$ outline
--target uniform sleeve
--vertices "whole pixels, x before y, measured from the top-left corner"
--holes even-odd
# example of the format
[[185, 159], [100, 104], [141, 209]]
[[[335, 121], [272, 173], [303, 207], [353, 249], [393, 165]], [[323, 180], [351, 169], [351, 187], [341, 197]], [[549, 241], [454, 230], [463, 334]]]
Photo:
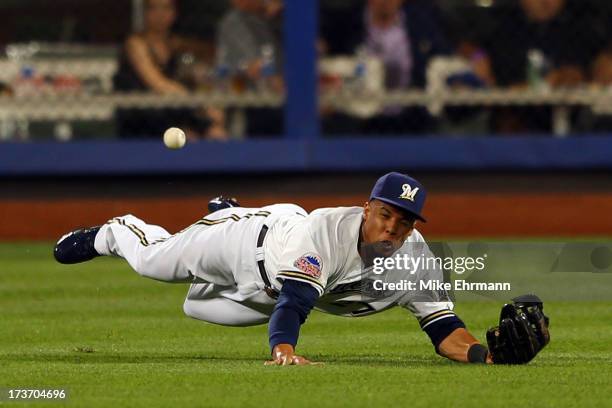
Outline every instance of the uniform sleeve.
[[298, 341], [300, 327], [306, 320], [318, 297], [318, 292], [309, 284], [293, 280], [287, 280], [283, 285], [277, 302], [272, 313], [269, 324], [269, 338], [270, 350], [273, 351], [275, 346], [279, 344], [290, 344], [295, 348]]
[[456, 316], [452, 316], [452, 317], [439, 320], [428, 325], [423, 329], [429, 337], [437, 352], [439, 352], [439, 347], [440, 343], [454, 331], [459, 328], [465, 328], [465, 324], [463, 322], [460, 318]]
[[276, 277], [281, 283], [287, 280], [294, 280], [310, 284], [316, 289], [319, 295], [322, 295], [325, 289], [330, 272], [333, 268], [329, 247], [330, 247], [329, 238], [324, 234], [315, 234], [306, 219], [305, 221], [295, 226], [289, 234], [287, 242], [280, 259], [278, 272]]
[[[417, 290], [407, 292], [400, 300], [398, 304], [411, 312], [417, 319], [422, 330], [426, 331], [434, 342], [434, 337], [438, 340], [439, 335], [435, 337], [435, 333], [430, 333], [433, 328], [440, 328], [448, 323], [460, 321], [453, 311], [454, 305], [450, 298], [449, 294], [444, 290]], [[426, 242], [419, 232], [415, 230], [410, 249], [415, 257], [434, 257]], [[420, 270], [416, 271], [417, 279], [417, 286], [422, 281], [429, 281], [433, 280], [444, 281], [443, 272], [441, 268], [432, 268], [425, 270]]]

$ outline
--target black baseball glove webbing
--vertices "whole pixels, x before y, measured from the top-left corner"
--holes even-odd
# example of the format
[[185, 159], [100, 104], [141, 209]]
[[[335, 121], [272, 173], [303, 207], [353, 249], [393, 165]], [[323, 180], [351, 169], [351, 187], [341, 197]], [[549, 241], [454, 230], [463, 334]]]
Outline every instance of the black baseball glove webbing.
[[549, 318], [543, 314], [543, 302], [535, 295], [523, 295], [512, 299], [512, 303], [504, 305], [501, 311], [499, 325], [488, 330], [486, 336], [490, 353], [495, 364], [525, 364], [532, 360], [550, 341], [549, 326]]

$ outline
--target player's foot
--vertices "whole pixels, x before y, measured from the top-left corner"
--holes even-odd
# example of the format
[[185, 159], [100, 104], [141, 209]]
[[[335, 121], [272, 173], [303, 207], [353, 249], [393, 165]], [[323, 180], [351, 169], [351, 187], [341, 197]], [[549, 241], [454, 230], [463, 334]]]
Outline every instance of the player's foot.
[[59, 263], [66, 264], [71, 264], [83, 262], [90, 260], [101, 255], [94, 249], [94, 243], [97, 232], [100, 230], [100, 226], [79, 229], [62, 236], [55, 246], [54, 251], [54, 257]]
[[227, 198], [223, 196], [218, 196], [220, 197], [216, 197], [209, 201], [208, 206], [209, 213], [213, 213], [217, 211], [222, 209], [236, 207], [241, 207], [236, 198], [231, 197]]

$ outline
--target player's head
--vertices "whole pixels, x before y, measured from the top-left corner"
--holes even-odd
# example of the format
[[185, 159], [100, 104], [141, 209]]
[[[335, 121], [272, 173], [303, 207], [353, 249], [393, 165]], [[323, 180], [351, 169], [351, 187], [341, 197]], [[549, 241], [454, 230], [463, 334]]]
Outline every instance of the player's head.
[[425, 201], [426, 191], [420, 182], [404, 174], [393, 172], [381, 177], [376, 183], [370, 195], [369, 201], [364, 204], [364, 210], [362, 230], [362, 240], [364, 244], [382, 244], [386, 252], [393, 252], [398, 249], [412, 232], [417, 220], [426, 221], [421, 214]]

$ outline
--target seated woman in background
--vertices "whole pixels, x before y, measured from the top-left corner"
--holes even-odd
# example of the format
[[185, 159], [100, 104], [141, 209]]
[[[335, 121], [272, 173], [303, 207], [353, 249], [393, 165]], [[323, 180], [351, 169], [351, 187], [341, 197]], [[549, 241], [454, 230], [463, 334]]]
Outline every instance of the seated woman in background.
[[[151, 91], [162, 94], [185, 95], [195, 86], [191, 78], [185, 78], [181, 71], [181, 56], [187, 53], [201, 57], [204, 61], [211, 62], [213, 53], [212, 46], [199, 41], [187, 39], [174, 34], [171, 30], [177, 16], [176, 4], [174, 0], [145, 0], [144, 31], [130, 35], [125, 42], [114, 84], [115, 90], [125, 92]], [[166, 108], [162, 109], [138, 108], [118, 109], [116, 115], [118, 130], [121, 137], [131, 138], [158, 137], [170, 126], [182, 127], [190, 140], [204, 138], [224, 140], [228, 137], [224, 125], [224, 114], [222, 110], [210, 107], [201, 109], [181, 108]]]

